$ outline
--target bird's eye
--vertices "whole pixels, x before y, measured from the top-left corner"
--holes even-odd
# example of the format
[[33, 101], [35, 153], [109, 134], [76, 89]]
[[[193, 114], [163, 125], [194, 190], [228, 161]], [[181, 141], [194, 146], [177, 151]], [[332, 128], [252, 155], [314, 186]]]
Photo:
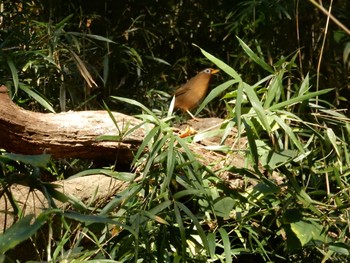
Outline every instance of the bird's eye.
[[204, 73], [209, 74], [211, 73], [211, 69], [208, 68], [204, 70]]

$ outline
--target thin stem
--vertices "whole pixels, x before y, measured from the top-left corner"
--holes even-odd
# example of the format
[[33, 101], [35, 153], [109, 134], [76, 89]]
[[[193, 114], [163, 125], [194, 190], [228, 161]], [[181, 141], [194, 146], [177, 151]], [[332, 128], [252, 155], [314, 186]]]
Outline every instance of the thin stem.
[[342, 29], [348, 34], [350, 35], [350, 30], [336, 18], [328, 11], [322, 6], [319, 4], [314, 0], [309, 0], [309, 2], [311, 2], [313, 4], [325, 14], [337, 25]]
[[[322, 61], [323, 53], [326, 39], [329, 26], [329, 22], [331, 14], [332, 7], [333, 1], [334, 0], [331, 0], [331, 1], [327, 15], [326, 27], [325, 27], [323, 40], [320, 52], [319, 60], [318, 61], [317, 72], [316, 89], [318, 92], [319, 90], [319, 85], [320, 73], [320, 69]], [[316, 98], [316, 105], [318, 105], [318, 95]]]

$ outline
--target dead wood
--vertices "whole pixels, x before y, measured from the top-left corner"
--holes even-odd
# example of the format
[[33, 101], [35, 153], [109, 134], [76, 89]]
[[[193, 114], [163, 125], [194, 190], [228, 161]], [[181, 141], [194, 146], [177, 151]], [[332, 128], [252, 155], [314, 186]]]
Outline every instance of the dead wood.
[[[118, 180], [114, 178], [99, 174], [82, 177], [54, 182], [52, 183], [57, 187], [56, 190], [66, 195], [73, 200], [78, 200], [82, 204], [90, 204], [96, 206], [99, 204], [107, 203], [109, 199], [126, 188], [130, 184], [126, 182]], [[33, 214], [34, 215], [39, 215], [44, 210], [51, 206], [47, 199], [41, 191], [30, 189], [30, 187], [22, 185], [14, 184], [8, 189], [8, 193], [11, 193], [13, 199], [17, 201], [18, 205], [23, 211], [23, 215]], [[0, 211], [4, 211], [0, 215], [0, 232], [6, 229], [13, 224], [16, 217], [12, 206], [4, 195], [0, 200]], [[74, 207], [74, 202], [68, 202], [64, 203], [54, 200], [55, 206], [63, 210]]]
[[[118, 129], [106, 111], [91, 111], [52, 113], [41, 113], [24, 110], [13, 103], [8, 94], [8, 89], [4, 86], [0, 86], [0, 147], [9, 152], [32, 155], [46, 153], [51, 154], [53, 158], [71, 158], [94, 159], [117, 160], [122, 164], [130, 164], [133, 157], [133, 152], [142, 141], [145, 134], [144, 128], [140, 127], [136, 129], [130, 134], [123, 136], [119, 132], [127, 125], [131, 128], [140, 124], [141, 122], [135, 118], [130, 116], [115, 112], [112, 113], [117, 123]], [[102, 141], [97, 138], [102, 135], [110, 135], [121, 136], [121, 141]]]

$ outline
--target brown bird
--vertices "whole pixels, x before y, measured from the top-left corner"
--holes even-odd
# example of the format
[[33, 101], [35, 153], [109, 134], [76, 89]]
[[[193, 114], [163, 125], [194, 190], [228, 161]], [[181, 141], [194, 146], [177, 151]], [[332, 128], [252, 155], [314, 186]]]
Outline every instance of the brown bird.
[[207, 93], [208, 88], [210, 80], [213, 74], [215, 74], [220, 71], [215, 69], [207, 68], [200, 72], [194, 77], [190, 79], [190, 80], [175, 91], [175, 103], [174, 108], [183, 110], [187, 112], [191, 117], [195, 119], [195, 118], [190, 111], [197, 106]]

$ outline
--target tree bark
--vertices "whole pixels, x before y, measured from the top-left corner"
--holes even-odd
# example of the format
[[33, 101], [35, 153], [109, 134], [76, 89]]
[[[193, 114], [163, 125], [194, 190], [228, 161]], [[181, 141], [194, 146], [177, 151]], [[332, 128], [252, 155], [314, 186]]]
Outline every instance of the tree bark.
[[[24, 110], [13, 103], [9, 96], [6, 86], [0, 86], [0, 147], [9, 152], [32, 155], [45, 153], [51, 154], [53, 158], [72, 158], [116, 160], [121, 164], [130, 164], [133, 157], [133, 151], [137, 150], [137, 146], [141, 143], [145, 133], [143, 126], [139, 126], [131, 133], [124, 136], [120, 133], [127, 124], [131, 128], [135, 127], [141, 124], [140, 120], [123, 114], [114, 112], [112, 113], [117, 123], [118, 129], [106, 111], [90, 111], [54, 113], [41, 113]], [[102, 135], [112, 135], [122, 137], [117, 141], [102, 141], [97, 138]]]

